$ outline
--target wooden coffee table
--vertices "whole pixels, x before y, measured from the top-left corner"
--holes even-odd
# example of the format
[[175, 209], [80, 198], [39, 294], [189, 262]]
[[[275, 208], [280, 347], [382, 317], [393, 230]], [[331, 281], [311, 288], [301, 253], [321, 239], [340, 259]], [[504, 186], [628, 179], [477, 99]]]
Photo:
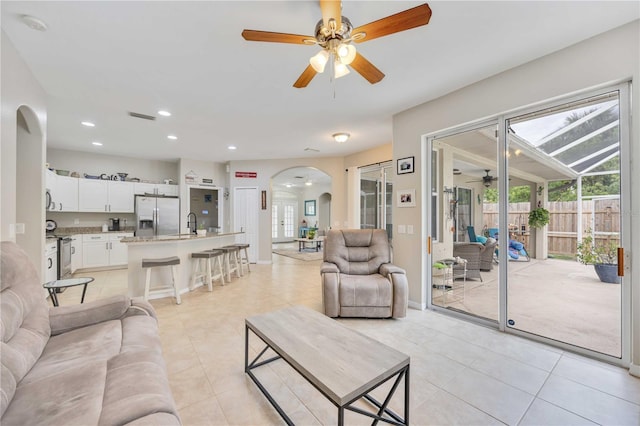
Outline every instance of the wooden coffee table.
[[322, 246], [322, 242], [324, 241], [324, 237], [320, 237], [312, 239], [304, 238], [298, 238], [294, 239], [299, 243], [299, 252], [300, 252], [307, 247], [307, 244], [311, 244], [311, 248], [315, 248], [316, 253]]
[[[292, 421], [256, 377], [252, 370], [279, 359], [283, 359], [338, 408], [338, 425], [344, 425], [344, 409], [374, 418], [374, 424], [381, 420], [386, 423], [407, 425], [409, 421], [409, 402], [410, 398], [409, 375], [410, 360], [409, 356], [351, 329], [320, 313], [301, 306], [295, 306], [245, 319], [245, 371], [287, 423], [293, 425]], [[404, 377], [404, 418], [387, 408], [388, 404]], [[253, 361], [249, 361], [249, 330], [259, 337], [266, 345]], [[384, 402], [377, 401], [369, 393], [392, 378], [394, 382]], [[363, 397], [377, 408], [375, 412], [369, 412], [352, 405]], [[268, 349], [272, 349], [277, 355], [267, 359], [262, 359]]]

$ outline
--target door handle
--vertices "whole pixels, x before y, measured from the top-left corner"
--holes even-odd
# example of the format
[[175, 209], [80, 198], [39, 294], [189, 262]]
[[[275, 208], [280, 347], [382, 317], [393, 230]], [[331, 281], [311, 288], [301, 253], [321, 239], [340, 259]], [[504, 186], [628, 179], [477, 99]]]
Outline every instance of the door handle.
[[624, 248], [618, 246], [617, 251], [618, 267], [617, 274], [620, 278], [624, 276]]
[[63, 207], [61, 202], [60, 205], [59, 210], [62, 211]]
[[108, 208], [106, 203], [105, 206], [105, 212], [108, 212]]
[[75, 247], [72, 246], [71, 249], [71, 254], [75, 254]]
[[53, 265], [53, 262], [51, 258], [48, 258], [48, 269], [51, 269]]

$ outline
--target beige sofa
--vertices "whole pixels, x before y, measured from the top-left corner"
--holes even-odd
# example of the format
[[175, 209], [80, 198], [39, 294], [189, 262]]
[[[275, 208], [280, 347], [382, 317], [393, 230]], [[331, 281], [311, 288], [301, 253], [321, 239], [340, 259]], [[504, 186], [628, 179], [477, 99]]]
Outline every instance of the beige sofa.
[[1, 248], [1, 365], [0, 422], [3, 426], [16, 425], [118, 425], [124, 424], [147, 425], [179, 425], [180, 421], [170, 389], [165, 365], [163, 360], [154, 310], [148, 303], [119, 296], [84, 304], [51, 308], [46, 302], [43, 289], [35, 269], [25, 253], [15, 243], [3, 242]]
[[325, 239], [324, 262], [321, 267], [324, 313], [331, 317], [345, 317], [400, 318], [405, 317], [408, 303], [408, 284], [405, 271], [391, 263], [391, 250], [386, 231], [382, 229], [349, 229], [347, 230], [329, 230]]

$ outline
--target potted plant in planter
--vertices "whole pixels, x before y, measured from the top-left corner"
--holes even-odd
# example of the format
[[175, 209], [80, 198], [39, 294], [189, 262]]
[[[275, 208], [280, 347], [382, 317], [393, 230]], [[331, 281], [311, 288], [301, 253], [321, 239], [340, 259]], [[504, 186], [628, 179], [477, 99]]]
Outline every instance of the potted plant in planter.
[[541, 207], [539, 202], [538, 207], [537, 207], [530, 211], [528, 218], [528, 223], [531, 228], [542, 228], [549, 223], [550, 215], [548, 210], [543, 207]]
[[206, 236], [207, 232], [207, 230], [204, 225], [205, 224], [200, 224], [197, 229], [196, 232], [198, 236]]
[[593, 264], [597, 275], [602, 282], [615, 284], [620, 283], [620, 278], [617, 274], [617, 245], [612, 241], [600, 244], [595, 244], [593, 237], [589, 232], [577, 246], [577, 260], [586, 265]]

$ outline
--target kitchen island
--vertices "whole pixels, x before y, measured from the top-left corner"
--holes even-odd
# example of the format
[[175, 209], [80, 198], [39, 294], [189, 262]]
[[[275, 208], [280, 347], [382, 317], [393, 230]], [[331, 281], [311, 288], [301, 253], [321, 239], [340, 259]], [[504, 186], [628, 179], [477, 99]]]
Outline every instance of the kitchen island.
[[[209, 233], [205, 236], [200, 236], [193, 234], [188, 234], [142, 237], [132, 237], [124, 238], [120, 241], [128, 245], [128, 293], [130, 297], [139, 297], [144, 295], [144, 291], [146, 272], [142, 267], [142, 258], [162, 258], [176, 256], [180, 257], [180, 264], [177, 268], [176, 284], [180, 293], [188, 292], [192, 272], [191, 253], [218, 248], [238, 242], [244, 242], [244, 232], [231, 232], [229, 233]], [[153, 268], [151, 275], [151, 287], [166, 287], [170, 281], [170, 268]], [[172, 297], [172, 291], [167, 289], [166, 296], [162, 293], [157, 294], [152, 298]]]

